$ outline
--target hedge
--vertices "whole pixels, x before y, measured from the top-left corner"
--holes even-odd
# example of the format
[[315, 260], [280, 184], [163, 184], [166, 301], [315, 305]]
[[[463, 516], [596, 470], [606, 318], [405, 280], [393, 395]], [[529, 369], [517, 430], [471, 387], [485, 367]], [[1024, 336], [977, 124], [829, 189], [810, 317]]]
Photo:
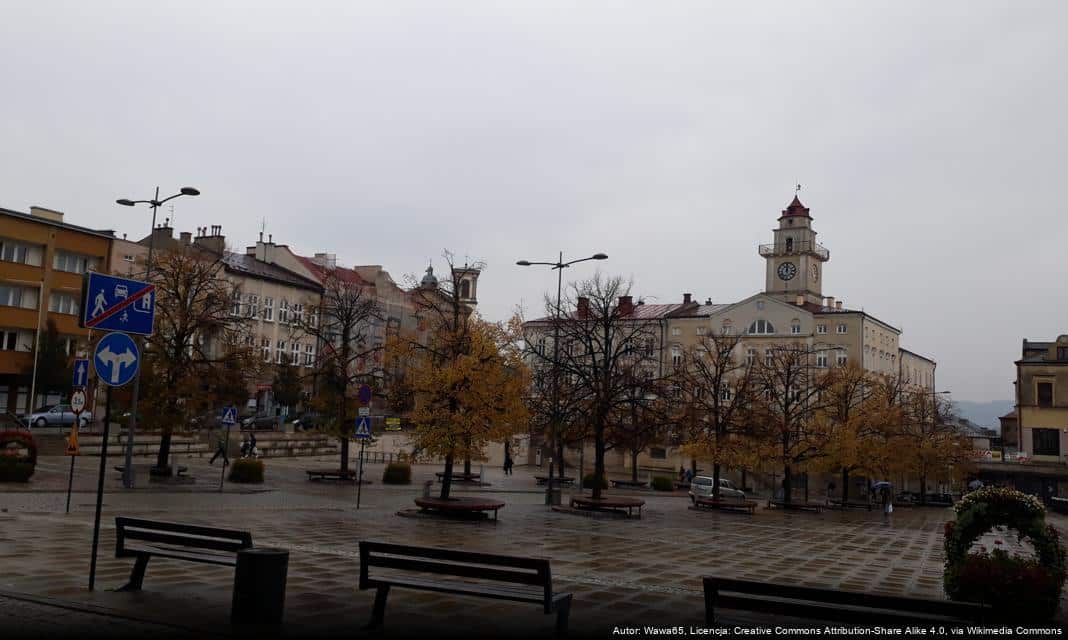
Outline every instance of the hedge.
[[233, 461], [231, 465], [229, 476], [229, 481], [237, 483], [262, 483], [264, 480], [264, 464], [262, 460], [250, 458], [240, 458]]
[[656, 476], [651, 479], [651, 486], [654, 490], [661, 491], [672, 491], [674, 488], [674, 482], [672, 478], [663, 476]]
[[[584, 476], [583, 481], [583, 487], [593, 489], [595, 484], [596, 480], [595, 475], [591, 473]], [[609, 485], [605, 477], [601, 476], [599, 480], [600, 488], [603, 489], [607, 489]]]
[[391, 463], [386, 466], [382, 480], [384, 484], [411, 484], [411, 465], [404, 463]]

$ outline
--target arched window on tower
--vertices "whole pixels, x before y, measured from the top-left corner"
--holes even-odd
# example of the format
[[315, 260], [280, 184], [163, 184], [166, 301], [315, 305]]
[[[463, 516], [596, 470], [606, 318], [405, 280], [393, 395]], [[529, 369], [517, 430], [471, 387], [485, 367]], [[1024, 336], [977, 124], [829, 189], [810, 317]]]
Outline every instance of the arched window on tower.
[[789, 253], [793, 253], [793, 239], [792, 237], [788, 237], [787, 239], [786, 237], [786, 252]]
[[460, 282], [460, 298], [465, 299], [470, 298], [470, 280], [465, 279]]
[[775, 328], [770, 322], [763, 319], [760, 319], [755, 321], [749, 326], [748, 333], [752, 335], [766, 335], [775, 333]]

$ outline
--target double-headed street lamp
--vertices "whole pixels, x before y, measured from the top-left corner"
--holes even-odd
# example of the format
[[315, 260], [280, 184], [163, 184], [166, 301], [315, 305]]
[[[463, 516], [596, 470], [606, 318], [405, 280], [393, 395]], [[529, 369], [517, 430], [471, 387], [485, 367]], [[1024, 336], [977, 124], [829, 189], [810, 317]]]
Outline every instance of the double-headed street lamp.
[[[119, 199], [115, 202], [120, 205], [133, 207], [137, 204], [148, 204], [152, 210], [152, 220], [149, 239], [149, 248], [146, 263], [145, 275], [146, 279], [150, 279], [154, 249], [156, 221], [158, 209], [161, 205], [169, 201], [182, 196], [199, 196], [201, 191], [192, 187], [182, 187], [180, 192], [161, 200], [159, 196], [159, 186], [155, 190], [155, 197], [150, 200], [141, 200]], [[131, 413], [129, 422], [125, 455], [125, 465], [123, 473], [123, 484], [125, 488], [133, 488], [132, 459], [133, 442], [137, 421], [139, 386], [142, 367], [138, 367], [134, 380], [134, 384], [132, 392]], [[143, 342], [139, 346], [143, 346]]]
[[[557, 443], [557, 437], [559, 414], [559, 329], [561, 318], [562, 270], [576, 263], [592, 260], [604, 260], [609, 257], [603, 253], [597, 253], [592, 256], [567, 262], [563, 262], [563, 255], [561, 251], [557, 262], [532, 262], [525, 260], [516, 261], [518, 266], [529, 266], [544, 265], [558, 271], [558, 286], [555, 309], [553, 348], [553, 363], [552, 416], [550, 428], [550, 451], [554, 453]], [[552, 506], [553, 502], [553, 492], [554, 460], [550, 455], [549, 469], [546, 493], [546, 505]], [[563, 459], [561, 442], [560, 447], [561, 479], [563, 476]], [[580, 486], [583, 479], [579, 478]]]

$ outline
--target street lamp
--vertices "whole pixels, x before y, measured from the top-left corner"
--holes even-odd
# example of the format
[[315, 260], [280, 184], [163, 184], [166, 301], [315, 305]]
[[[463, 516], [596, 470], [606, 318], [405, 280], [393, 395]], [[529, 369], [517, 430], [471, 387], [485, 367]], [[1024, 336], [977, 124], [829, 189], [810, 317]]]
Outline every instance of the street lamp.
[[[192, 187], [182, 187], [178, 193], [161, 200], [159, 196], [159, 189], [157, 185], [154, 198], [150, 200], [132, 200], [124, 198], [116, 200], [119, 205], [132, 207], [138, 204], [148, 204], [152, 210], [152, 220], [149, 239], [149, 248], [147, 257], [145, 274], [146, 280], [150, 278], [154, 249], [156, 221], [158, 209], [161, 205], [169, 201], [182, 196], [199, 196], [201, 191]], [[131, 405], [131, 414], [129, 422], [125, 455], [125, 465], [123, 473], [123, 486], [128, 489], [133, 487], [132, 458], [134, 435], [137, 423], [139, 388], [142, 367], [138, 367], [134, 380]], [[139, 348], [143, 349], [143, 340], [139, 340]]]
[[[561, 318], [562, 274], [564, 268], [582, 262], [592, 260], [604, 260], [609, 257], [603, 253], [597, 253], [589, 257], [565, 262], [561, 251], [556, 262], [533, 262], [525, 260], [520, 260], [515, 263], [519, 266], [533, 266], [544, 265], [558, 271], [558, 287], [556, 300], [554, 324], [553, 359], [553, 395], [552, 400], [553, 406], [550, 430], [550, 450], [554, 452], [557, 445], [557, 435], [559, 415], [558, 401], [559, 387], [559, 326]], [[546, 496], [546, 505], [552, 506], [554, 466], [554, 460], [550, 457]], [[563, 475], [563, 447], [561, 442], [559, 448], [559, 455], [561, 466], [561, 479]], [[580, 489], [583, 480], [579, 477]]]

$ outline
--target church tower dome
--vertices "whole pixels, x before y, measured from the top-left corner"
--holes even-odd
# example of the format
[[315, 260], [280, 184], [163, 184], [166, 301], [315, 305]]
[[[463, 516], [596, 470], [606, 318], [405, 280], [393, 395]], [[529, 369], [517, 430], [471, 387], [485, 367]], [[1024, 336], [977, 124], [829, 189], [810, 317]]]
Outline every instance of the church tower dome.
[[816, 241], [817, 232], [812, 229], [810, 209], [803, 204], [796, 193], [793, 199], [778, 219], [779, 227], [773, 230], [774, 243], [759, 245], [758, 253], [766, 259], [766, 292], [793, 304], [800, 296], [807, 302], [822, 304], [822, 266], [830, 259], [829, 251]]

